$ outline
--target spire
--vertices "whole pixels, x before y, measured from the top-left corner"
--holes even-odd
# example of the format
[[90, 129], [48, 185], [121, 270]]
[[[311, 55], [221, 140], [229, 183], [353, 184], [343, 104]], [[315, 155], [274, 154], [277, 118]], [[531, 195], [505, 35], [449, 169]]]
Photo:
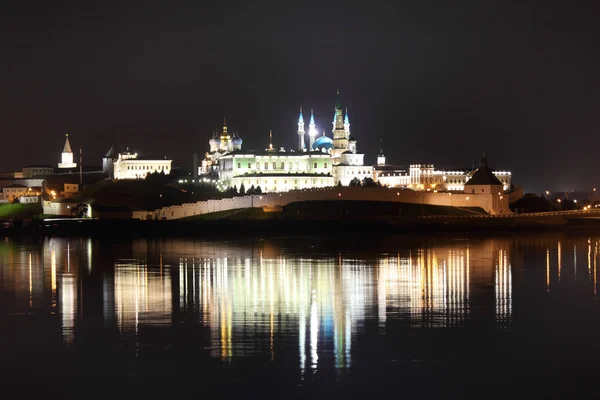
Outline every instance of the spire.
[[302, 110], [302, 106], [300, 106], [299, 118], [298, 123], [302, 122], [303, 124], [304, 122]]
[[482, 153], [482, 156], [480, 160], [479, 167], [482, 168], [488, 168], [488, 164], [487, 160], [486, 155], [485, 153]]
[[227, 136], [227, 126], [226, 117], [224, 117], [223, 130], [223, 136]]
[[383, 155], [383, 138], [380, 138], [380, 154]]
[[272, 136], [272, 130], [270, 130], [269, 137], [269, 149], [267, 150], [272, 151], [273, 151]]
[[339, 89], [337, 89], [336, 100], [336, 109], [340, 109], [341, 111], [342, 107], [341, 109], [340, 96]]
[[346, 108], [346, 112], [344, 122], [345, 124], [349, 124], [348, 108]]
[[69, 140], [68, 138], [69, 134], [65, 134], [66, 138], [65, 144], [64, 146], [63, 153], [72, 153], [72, 152]]
[[312, 125], [316, 124], [315, 123], [313, 111], [312, 107], [311, 109], [311, 113], [310, 120], [309, 124]]

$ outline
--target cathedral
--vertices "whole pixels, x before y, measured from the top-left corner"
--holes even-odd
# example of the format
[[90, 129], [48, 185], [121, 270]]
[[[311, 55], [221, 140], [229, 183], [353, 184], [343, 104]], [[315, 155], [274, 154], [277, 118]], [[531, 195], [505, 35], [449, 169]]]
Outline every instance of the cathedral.
[[277, 150], [273, 147], [271, 131], [269, 147], [263, 151], [242, 151], [242, 138], [235, 132], [230, 134], [225, 120], [221, 135], [214, 133], [209, 142], [210, 150], [206, 155], [199, 172], [203, 174], [218, 172], [219, 181], [228, 187], [243, 187], [260, 186], [264, 192], [278, 192], [301, 189], [329, 187], [340, 184], [347, 186], [353, 178], [363, 179], [367, 177], [371, 178], [373, 170], [371, 166], [364, 166], [364, 154], [357, 153], [357, 140], [351, 135], [348, 111], [344, 112], [340, 103], [338, 90], [338, 98], [336, 102], [332, 124], [332, 137], [328, 137], [324, 131], [321, 136], [317, 136], [317, 130], [313, 111], [311, 111], [308, 127], [308, 142], [302, 108], [300, 108], [297, 131], [298, 139], [298, 149], [287, 151], [283, 148]]

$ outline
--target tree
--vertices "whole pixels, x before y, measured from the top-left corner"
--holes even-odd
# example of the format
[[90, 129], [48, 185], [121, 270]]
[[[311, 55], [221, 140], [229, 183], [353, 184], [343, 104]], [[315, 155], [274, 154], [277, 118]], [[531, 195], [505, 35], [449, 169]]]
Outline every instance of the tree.
[[85, 217], [88, 211], [88, 205], [83, 203], [79, 203], [71, 208], [71, 214], [79, 218], [81, 218]]
[[252, 186], [248, 189], [247, 193], [248, 195], [252, 195], [256, 194], [256, 190], [254, 185], [250, 185]]
[[339, 182], [338, 180], [338, 184], [337, 187], [343, 187], [342, 182], [341, 184], [341, 179]]
[[369, 177], [365, 177], [362, 182], [362, 186], [365, 187], [376, 187], [378, 186], [373, 179]]
[[359, 178], [356, 177], [352, 179], [349, 184], [350, 187], [359, 187], [361, 186], [361, 182], [360, 182]]
[[239, 191], [239, 195], [243, 196], [244, 195], [246, 194], [246, 190], [244, 185], [243, 182], [240, 186]]
[[226, 193], [229, 195], [233, 196], [237, 196], [238, 193], [237, 186], [234, 185], [234, 186], [227, 189]]
[[255, 194], [262, 194], [262, 190], [260, 186], [257, 186], [255, 190]]

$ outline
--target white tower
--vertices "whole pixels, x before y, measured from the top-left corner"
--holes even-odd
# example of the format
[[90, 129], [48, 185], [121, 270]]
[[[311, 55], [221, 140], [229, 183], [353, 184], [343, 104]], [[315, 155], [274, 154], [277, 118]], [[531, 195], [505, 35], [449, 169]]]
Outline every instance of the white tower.
[[311, 113], [309, 125], [309, 151], [311, 151], [316, 138], [317, 132], [314, 117], [313, 111], [311, 108]]
[[58, 164], [58, 168], [73, 168], [77, 167], [77, 164], [73, 162], [73, 153], [71, 149], [70, 143], [68, 138], [68, 134], [66, 134], [66, 139], [65, 143], [61, 157], [61, 163]]
[[298, 135], [299, 139], [298, 150], [300, 151], [304, 151], [305, 149], [304, 135], [305, 135], [304, 125], [305, 125], [303, 117], [302, 108], [300, 106], [300, 110], [298, 122]]
[[377, 157], [377, 165], [385, 165], [385, 157], [383, 151], [382, 143], [382, 139], [380, 139], [380, 151]]

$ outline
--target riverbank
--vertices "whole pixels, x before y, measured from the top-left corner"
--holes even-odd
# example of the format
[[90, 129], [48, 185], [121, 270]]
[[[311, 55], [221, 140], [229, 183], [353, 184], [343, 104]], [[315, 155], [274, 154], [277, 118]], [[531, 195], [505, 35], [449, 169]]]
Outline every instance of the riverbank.
[[122, 237], [199, 237], [256, 236], [276, 234], [302, 234], [379, 233], [457, 232], [461, 233], [567, 231], [600, 232], [600, 219], [568, 218], [563, 216], [523, 217], [514, 217], [499, 218], [487, 217], [479, 218], [457, 217], [416, 218], [349, 219], [345, 218], [301, 219], [282, 219], [214, 220], [209, 219], [153, 220], [148, 221], [127, 219], [104, 220], [98, 219], [51, 219], [35, 221], [24, 225], [0, 229], [0, 235], [6, 236], [23, 235], [51, 236]]

